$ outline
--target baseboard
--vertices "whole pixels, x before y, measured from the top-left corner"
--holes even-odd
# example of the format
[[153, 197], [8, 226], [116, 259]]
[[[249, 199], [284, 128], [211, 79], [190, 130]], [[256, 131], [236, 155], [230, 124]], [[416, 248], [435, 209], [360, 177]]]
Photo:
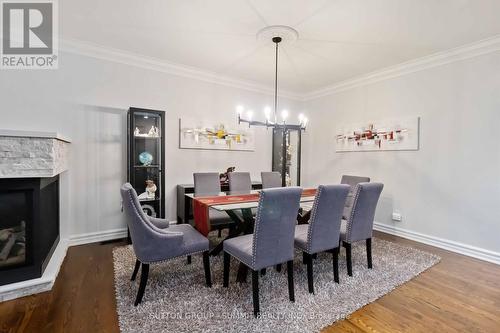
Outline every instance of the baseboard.
[[117, 239], [123, 238], [127, 237], [127, 228], [118, 228], [120, 229], [115, 229], [103, 231], [80, 234], [70, 236], [68, 240], [68, 246], [73, 246], [85, 244], [90, 243], [99, 242]]
[[[127, 228], [117, 228], [119, 229], [114, 229], [103, 231], [94, 232], [74, 235], [71, 235], [68, 240], [68, 246], [73, 246], [91, 243], [98, 242], [106, 241], [125, 238], [127, 237]], [[177, 220], [168, 221], [170, 225], [177, 224]]]
[[440, 248], [468, 256], [486, 261], [500, 265], [500, 253], [457, 242], [436, 237], [397, 227], [375, 222], [374, 225], [374, 230], [380, 231], [386, 233], [415, 241]]

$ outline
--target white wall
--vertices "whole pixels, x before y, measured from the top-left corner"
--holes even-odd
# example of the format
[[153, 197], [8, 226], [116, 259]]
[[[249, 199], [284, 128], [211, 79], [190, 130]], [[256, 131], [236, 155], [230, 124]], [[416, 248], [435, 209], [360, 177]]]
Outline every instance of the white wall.
[[[500, 251], [500, 138], [499, 134], [500, 118], [500, 53], [496, 52], [359, 87], [312, 100], [306, 103], [306, 108], [311, 115], [309, 134], [304, 140], [303, 155], [304, 183], [308, 185], [339, 182], [342, 174], [370, 176], [372, 180], [384, 183], [385, 187], [377, 210], [376, 221], [388, 225], [392, 225], [411, 231], [496, 252], [498, 259]], [[335, 125], [345, 122], [366, 121], [407, 116], [421, 116], [420, 151], [335, 153]], [[392, 210], [401, 211], [404, 221], [395, 223], [391, 221]]]
[[[383, 182], [385, 187], [376, 216], [377, 221], [427, 235], [478, 247], [499, 253], [500, 215], [500, 140], [497, 133], [500, 122], [500, 56], [497, 52], [356, 88], [308, 101], [305, 107], [311, 121], [303, 140], [302, 183], [307, 186], [338, 182], [342, 174], [368, 175], [375, 181]], [[59, 71], [0, 71], [0, 128], [59, 132], [73, 140], [70, 171], [62, 177], [62, 227], [64, 236], [76, 236], [124, 228], [125, 224], [120, 208], [119, 186], [126, 180], [126, 112], [129, 106], [167, 110], [166, 198], [167, 218], [175, 219], [175, 185], [192, 181], [193, 171], [220, 171], [231, 165], [251, 172], [254, 179], [258, 179], [260, 171], [271, 169], [271, 136], [265, 129], [257, 129], [257, 147], [255, 152], [235, 152], [178, 150], [178, 119], [182, 116], [210, 116], [229, 121], [233, 120], [235, 104], [241, 103], [258, 109], [267, 104], [272, 104], [272, 96], [256, 93], [92, 58], [62, 53]], [[421, 116], [421, 149], [415, 152], [387, 152], [335, 153], [334, 129], [337, 123], [410, 116]], [[300, 102], [280, 99], [281, 105], [292, 110], [298, 110], [305, 106]], [[394, 209], [403, 214], [403, 222], [395, 223], [389, 218]]]
[[[72, 139], [70, 171], [62, 177], [62, 231], [64, 236], [76, 236], [124, 228], [125, 224], [120, 208], [119, 188], [126, 179], [126, 113], [129, 106], [166, 110], [167, 115], [166, 158], [166, 209], [168, 218], [173, 221], [176, 216], [175, 185], [181, 183], [192, 183], [192, 173], [196, 171], [223, 171], [229, 166], [236, 166], [237, 170], [251, 172], [252, 178], [258, 180], [261, 172], [271, 169], [271, 134], [264, 129], [256, 129], [256, 148], [254, 152], [237, 152], [182, 150], [178, 149], [178, 119], [183, 116], [208, 117], [235, 122], [235, 107], [238, 103], [260, 110], [267, 104], [272, 105], [272, 96], [171, 75], [154, 71], [66, 53], [62, 53], [60, 59], [60, 69], [52, 71], [0, 71], [0, 128], [21, 130], [56, 131]], [[298, 102], [281, 99], [281, 106], [296, 110]]]

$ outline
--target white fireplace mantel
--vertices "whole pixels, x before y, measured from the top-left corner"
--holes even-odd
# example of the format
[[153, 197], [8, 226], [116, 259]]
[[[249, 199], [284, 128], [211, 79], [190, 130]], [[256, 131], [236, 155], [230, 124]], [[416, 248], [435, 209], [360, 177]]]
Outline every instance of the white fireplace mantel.
[[33, 178], [52, 177], [68, 169], [69, 149], [69, 145], [70, 141], [57, 133], [51, 132], [20, 131], [12, 130], [4, 130], [0, 129], [0, 178]]

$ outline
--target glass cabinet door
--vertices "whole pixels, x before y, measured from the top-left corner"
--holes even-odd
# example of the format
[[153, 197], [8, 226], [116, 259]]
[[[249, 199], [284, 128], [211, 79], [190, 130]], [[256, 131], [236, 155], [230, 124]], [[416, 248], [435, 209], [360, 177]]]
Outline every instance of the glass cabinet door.
[[136, 190], [145, 213], [151, 216], [158, 217], [162, 217], [162, 204], [161, 187], [163, 183], [163, 163], [162, 148], [163, 142], [162, 133], [164, 133], [162, 126], [162, 117], [159, 113], [149, 112], [134, 111], [129, 115], [130, 123], [130, 144], [129, 161], [130, 165], [129, 180]]
[[282, 176], [284, 175], [283, 184], [285, 186], [300, 186], [300, 176], [301, 134], [300, 130], [277, 128], [273, 130], [273, 155], [272, 170], [280, 172]]
[[287, 169], [286, 178], [287, 186], [300, 186], [300, 136], [301, 132], [296, 130], [289, 130], [286, 135], [287, 149], [287, 160], [286, 171]]

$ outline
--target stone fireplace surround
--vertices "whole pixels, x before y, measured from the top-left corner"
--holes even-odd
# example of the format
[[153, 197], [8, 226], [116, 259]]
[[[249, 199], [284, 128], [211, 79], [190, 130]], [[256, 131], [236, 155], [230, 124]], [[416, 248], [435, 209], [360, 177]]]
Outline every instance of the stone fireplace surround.
[[[0, 179], [39, 179], [43, 181], [56, 177], [68, 169], [69, 151], [70, 141], [57, 133], [26, 131], [0, 130]], [[0, 302], [49, 290], [52, 288], [65, 255], [67, 246], [65, 240], [60, 240], [51, 252], [52, 256], [44, 266], [44, 271], [41, 277], [0, 286]]]

